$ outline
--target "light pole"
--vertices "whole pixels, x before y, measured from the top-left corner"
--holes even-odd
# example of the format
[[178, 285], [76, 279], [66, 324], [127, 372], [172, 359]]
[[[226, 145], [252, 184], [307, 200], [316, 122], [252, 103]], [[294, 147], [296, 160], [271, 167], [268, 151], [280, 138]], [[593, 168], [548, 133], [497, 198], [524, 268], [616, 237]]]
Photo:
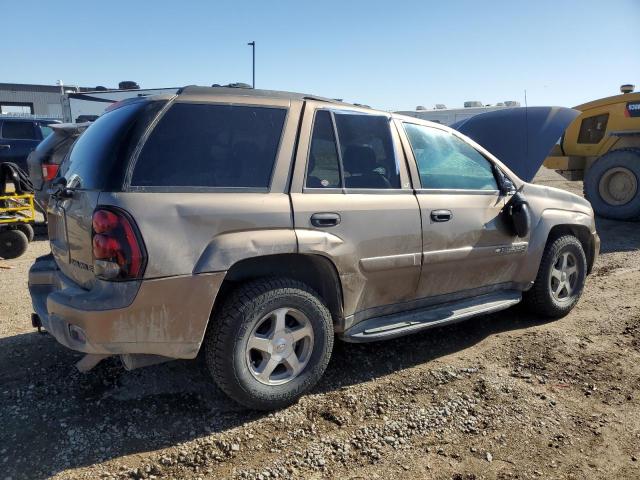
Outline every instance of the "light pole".
[[247, 43], [247, 45], [252, 46], [252, 86], [255, 90], [255, 40], [251, 42]]

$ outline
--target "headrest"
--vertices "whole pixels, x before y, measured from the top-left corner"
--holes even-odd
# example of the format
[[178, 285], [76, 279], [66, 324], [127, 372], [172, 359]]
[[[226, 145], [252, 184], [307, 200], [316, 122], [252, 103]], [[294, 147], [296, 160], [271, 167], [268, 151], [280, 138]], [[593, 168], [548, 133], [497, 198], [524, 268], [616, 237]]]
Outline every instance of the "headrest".
[[351, 174], [366, 174], [370, 173], [378, 166], [376, 160], [375, 151], [369, 146], [351, 145], [346, 148], [343, 160], [344, 168], [347, 171]]

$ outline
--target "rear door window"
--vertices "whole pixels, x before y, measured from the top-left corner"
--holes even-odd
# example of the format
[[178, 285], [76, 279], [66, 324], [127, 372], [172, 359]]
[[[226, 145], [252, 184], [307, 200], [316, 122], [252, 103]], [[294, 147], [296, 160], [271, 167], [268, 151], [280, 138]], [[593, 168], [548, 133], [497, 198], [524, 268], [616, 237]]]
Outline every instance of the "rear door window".
[[345, 188], [386, 189], [400, 189], [400, 178], [398, 166], [396, 162], [390, 128], [390, 119], [385, 116], [336, 111], [334, 113], [345, 179], [344, 178]]
[[318, 110], [315, 117], [307, 167], [306, 188], [386, 189], [400, 189], [400, 175], [391, 135], [389, 118], [381, 115], [362, 114], [358, 112]]
[[325, 110], [321, 110], [316, 113], [313, 130], [308, 162], [307, 171], [306, 188], [341, 188], [341, 178], [338, 153], [336, 146], [333, 124], [330, 112]]
[[449, 132], [435, 128], [415, 124], [405, 123], [404, 127], [412, 148], [416, 160], [422, 187], [424, 189], [484, 190], [499, 190], [493, 172], [492, 164], [483, 155], [461, 139]]
[[35, 140], [40, 138], [36, 135], [36, 131], [32, 122], [24, 121], [11, 121], [5, 120], [2, 124], [1, 136], [6, 139], [27, 140]]
[[181, 187], [248, 188], [267, 189], [270, 184], [271, 176], [279, 146], [287, 110], [280, 108], [249, 106], [178, 103], [172, 106], [161, 119], [147, 140], [138, 158], [132, 174], [131, 185], [139, 187]]

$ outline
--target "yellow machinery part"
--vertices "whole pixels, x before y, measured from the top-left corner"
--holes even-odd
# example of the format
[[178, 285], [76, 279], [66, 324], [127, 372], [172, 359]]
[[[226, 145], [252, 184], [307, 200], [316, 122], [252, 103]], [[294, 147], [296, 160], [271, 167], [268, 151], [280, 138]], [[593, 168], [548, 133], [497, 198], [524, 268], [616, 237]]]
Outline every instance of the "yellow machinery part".
[[585, 168], [586, 160], [584, 157], [562, 156], [548, 156], [545, 160], [543, 164], [547, 168], [555, 170], [581, 170]]
[[14, 214], [4, 218], [0, 218], [0, 224], [17, 223], [26, 223], [35, 221], [35, 217], [34, 194], [24, 194], [20, 195], [10, 195], [0, 196], [0, 205], [7, 205], [0, 208], [0, 215], [5, 214]]

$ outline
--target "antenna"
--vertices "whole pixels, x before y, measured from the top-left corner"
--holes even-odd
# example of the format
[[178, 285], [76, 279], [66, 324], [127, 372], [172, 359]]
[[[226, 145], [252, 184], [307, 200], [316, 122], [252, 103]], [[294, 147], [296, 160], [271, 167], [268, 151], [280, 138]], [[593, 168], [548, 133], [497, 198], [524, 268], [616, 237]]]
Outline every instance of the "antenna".
[[528, 153], [529, 155], [528, 135], [529, 131], [528, 130], [528, 108], [527, 95], [527, 91], [528, 90], [524, 89], [525, 114], [525, 156], [527, 164], [529, 162], [529, 158]]

